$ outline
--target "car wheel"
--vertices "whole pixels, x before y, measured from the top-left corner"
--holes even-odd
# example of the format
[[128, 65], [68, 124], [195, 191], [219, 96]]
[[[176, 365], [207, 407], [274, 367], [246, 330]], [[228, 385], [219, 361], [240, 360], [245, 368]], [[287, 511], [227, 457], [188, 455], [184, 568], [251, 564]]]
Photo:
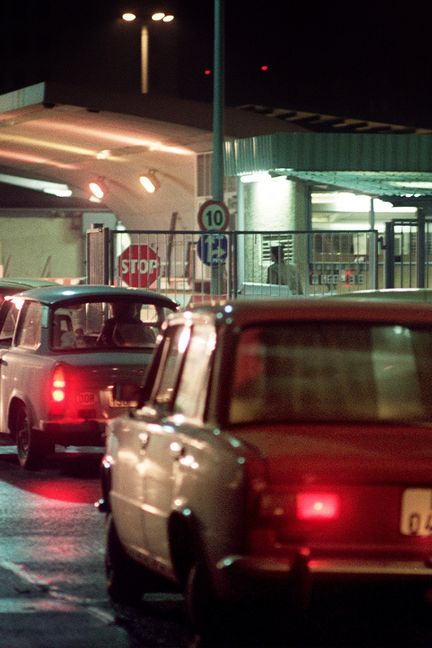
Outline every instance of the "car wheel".
[[44, 459], [51, 449], [39, 438], [36, 430], [32, 429], [29, 417], [26, 409], [23, 405], [18, 412], [16, 420], [16, 434], [17, 454], [19, 463], [22, 468], [29, 470], [37, 469], [41, 467]]
[[144, 590], [144, 585], [141, 577], [142, 571], [139, 565], [128, 556], [125, 551], [118, 536], [112, 514], [108, 513], [106, 520], [106, 536], [105, 567], [107, 590], [110, 597], [114, 602], [123, 603], [136, 603], [140, 600]]
[[223, 609], [221, 604], [216, 598], [211, 590], [209, 575], [203, 563], [199, 561], [194, 563], [189, 572], [184, 594], [186, 606], [186, 611], [194, 630], [204, 636], [208, 633], [214, 634], [219, 629], [223, 626]]

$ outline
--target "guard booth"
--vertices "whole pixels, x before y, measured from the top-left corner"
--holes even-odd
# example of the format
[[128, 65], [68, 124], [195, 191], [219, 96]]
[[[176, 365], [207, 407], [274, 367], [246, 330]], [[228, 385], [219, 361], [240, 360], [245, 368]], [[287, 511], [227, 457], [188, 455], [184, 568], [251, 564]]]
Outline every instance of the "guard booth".
[[151, 289], [168, 295], [184, 307], [193, 302], [205, 301], [210, 298], [224, 298], [233, 299], [293, 296], [287, 285], [267, 283], [267, 274], [271, 259], [271, 247], [276, 245], [282, 248], [286, 262], [294, 267], [300, 279], [301, 294], [305, 296], [317, 296], [378, 287], [378, 232], [374, 230], [352, 231], [246, 231], [202, 232], [194, 230], [164, 231], [113, 230], [95, 227], [87, 232], [87, 282], [92, 283], [104, 283]]

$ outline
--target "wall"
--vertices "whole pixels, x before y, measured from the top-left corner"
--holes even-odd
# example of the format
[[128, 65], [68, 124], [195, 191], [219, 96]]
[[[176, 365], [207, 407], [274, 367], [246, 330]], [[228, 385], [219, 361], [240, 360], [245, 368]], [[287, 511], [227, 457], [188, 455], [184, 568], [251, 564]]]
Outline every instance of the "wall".
[[0, 219], [0, 240], [2, 257], [1, 261], [4, 276], [39, 277], [76, 277], [84, 275], [85, 242], [81, 230], [81, 214], [67, 215], [57, 215], [49, 212], [43, 214], [23, 215], [9, 214], [5, 213]]

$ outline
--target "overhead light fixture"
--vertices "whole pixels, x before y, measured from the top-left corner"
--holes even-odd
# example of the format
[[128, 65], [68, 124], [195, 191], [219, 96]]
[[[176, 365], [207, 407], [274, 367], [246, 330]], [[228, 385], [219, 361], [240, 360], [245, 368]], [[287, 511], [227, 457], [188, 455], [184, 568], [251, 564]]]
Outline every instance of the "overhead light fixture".
[[240, 181], [247, 184], [248, 183], [271, 180], [271, 176], [270, 175], [267, 171], [262, 171], [264, 172], [259, 172], [247, 174], [240, 176]]
[[127, 22], [133, 22], [136, 18], [137, 17], [135, 13], [130, 12], [126, 12], [122, 14], [122, 19]]
[[59, 183], [45, 180], [43, 181], [31, 178], [10, 175], [8, 174], [0, 174], [0, 183], [11, 184], [9, 185], [19, 186], [35, 190], [54, 195], [58, 197], [69, 197], [72, 195], [72, 191], [67, 184]]
[[156, 12], [151, 16], [152, 20], [157, 22], [161, 21], [166, 23], [168, 22], [172, 22], [174, 19], [174, 15], [170, 14], [167, 14], [163, 12]]
[[[169, 13], [161, 12], [154, 12], [151, 17], [152, 21], [159, 22], [161, 21], [166, 23], [174, 21], [174, 15]], [[137, 15], [133, 12], [124, 12], [121, 17], [124, 21], [128, 22], [132, 22], [137, 19]]]
[[93, 197], [99, 200], [101, 200], [108, 195], [108, 187], [106, 182], [103, 177], [99, 177], [94, 179], [87, 184], [91, 192]]
[[155, 174], [155, 170], [150, 170], [145, 174], [141, 175], [139, 179], [141, 184], [148, 193], [153, 193], [160, 188], [160, 183]]
[[421, 189], [432, 189], [432, 181], [410, 181], [406, 180], [404, 181], [389, 181], [389, 185], [396, 187], [408, 188]]

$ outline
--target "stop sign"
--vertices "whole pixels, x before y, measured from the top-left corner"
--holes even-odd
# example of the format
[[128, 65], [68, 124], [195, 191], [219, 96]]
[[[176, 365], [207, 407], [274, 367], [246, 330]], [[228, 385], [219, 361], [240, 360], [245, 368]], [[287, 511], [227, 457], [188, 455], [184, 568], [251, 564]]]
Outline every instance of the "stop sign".
[[125, 249], [118, 258], [118, 273], [121, 280], [133, 287], [141, 287], [148, 288], [156, 281], [160, 274], [160, 258], [157, 253], [152, 247], [145, 245], [138, 245], [134, 244]]

